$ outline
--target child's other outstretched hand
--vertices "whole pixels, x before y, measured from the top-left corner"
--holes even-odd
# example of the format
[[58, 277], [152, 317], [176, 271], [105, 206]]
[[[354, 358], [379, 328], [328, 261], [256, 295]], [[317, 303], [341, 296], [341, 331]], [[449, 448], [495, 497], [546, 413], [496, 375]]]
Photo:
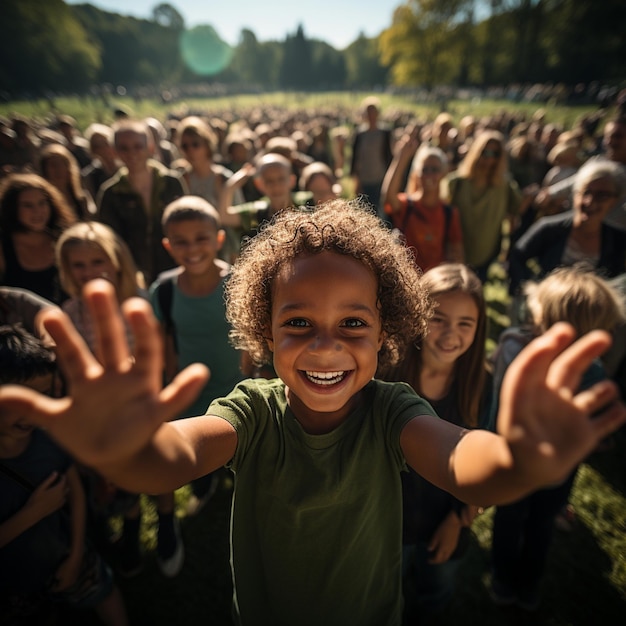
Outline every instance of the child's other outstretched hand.
[[68, 386], [68, 397], [55, 400], [24, 387], [8, 385], [0, 388], [0, 409], [20, 413], [28, 420], [42, 427], [81, 462], [99, 468], [122, 463], [141, 450], [163, 422], [174, 417], [196, 397], [207, 379], [207, 369], [201, 365], [192, 365], [179, 374], [169, 386], [162, 390], [163, 352], [158, 324], [147, 301], [137, 298], [124, 302], [124, 315], [134, 336], [135, 350], [131, 356], [119, 307], [112, 285], [108, 281], [96, 280], [85, 286], [84, 296], [94, 321], [97, 345], [97, 359], [91, 352], [66, 315], [59, 310], [51, 309], [44, 314], [44, 325], [56, 343], [57, 358]]
[[575, 466], [594, 450], [601, 440], [626, 422], [626, 408], [620, 400], [617, 386], [610, 381], [603, 381], [581, 392], [577, 392], [583, 375], [594, 359], [601, 355], [611, 344], [610, 336], [602, 331], [594, 331], [575, 341], [575, 330], [566, 323], [558, 323], [528, 345], [509, 366], [502, 385], [498, 430], [508, 441], [515, 465], [528, 478], [539, 486], [563, 480]]

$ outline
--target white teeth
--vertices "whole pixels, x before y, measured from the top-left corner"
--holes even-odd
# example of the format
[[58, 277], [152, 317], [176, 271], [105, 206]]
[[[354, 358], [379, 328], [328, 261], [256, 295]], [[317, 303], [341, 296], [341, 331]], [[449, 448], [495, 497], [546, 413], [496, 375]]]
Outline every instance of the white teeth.
[[307, 377], [310, 381], [320, 385], [330, 385], [335, 384], [341, 381], [345, 376], [345, 371], [326, 372], [322, 372], [306, 371], [305, 373]]

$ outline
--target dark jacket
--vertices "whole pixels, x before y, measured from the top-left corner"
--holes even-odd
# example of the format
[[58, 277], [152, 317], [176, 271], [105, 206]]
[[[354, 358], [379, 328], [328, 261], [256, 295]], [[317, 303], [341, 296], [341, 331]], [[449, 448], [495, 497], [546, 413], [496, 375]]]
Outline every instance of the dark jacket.
[[98, 219], [112, 228], [127, 244], [139, 269], [144, 273], [146, 284], [150, 284], [159, 273], [174, 266], [174, 262], [162, 246], [162, 236], [161, 219], [163, 211], [168, 204], [186, 193], [186, 184], [177, 174], [152, 160], [149, 164], [153, 171], [152, 198], [152, 207], [145, 207], [142, 198], [131, 186], [127, 176], [127, 169], [123, 168], [103, 185], [99, 194], [98, 209]]
[[[532, 271], [528, 266], [528, 261], [532, 259], [536, 261], [539, 267], [539, 279], [562, 264], [561, 261], [569, 235], [573, 226], [573, 210], [541, 218], [530, 227], [517, 241], [509, 253], [509, 293], [513, 295], [517, 294], [523, 281], [534, 278]], [[606, 224], [602, 224], [600, 257], [596, 272], [607, 278], [614, 277], [626, 271], [626, 232]]]

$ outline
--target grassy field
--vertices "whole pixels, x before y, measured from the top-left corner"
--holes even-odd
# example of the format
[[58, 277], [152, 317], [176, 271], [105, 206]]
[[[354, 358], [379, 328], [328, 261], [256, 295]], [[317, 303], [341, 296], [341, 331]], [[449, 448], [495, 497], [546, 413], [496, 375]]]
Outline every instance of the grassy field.
[[[539, 611], [532, 615], [515, 610], [494, 608], [487, 595], [492, 510], [475, 520], [470, 550], [462, 570], [457, 594], [445, 611], [430, 622], [433, 626], [472, 625], [490, 626], [513, 625], [553, 626], [622, 625], [626, 614], [626, 433], [620, 432], [611, 450], [592, 455], [580, 468], [571, 498], [578, 516], [578, 523], [572, 533], [556, 532], [544, 586], [544, 601]], [[173, 580], [164, 579], [157, 570], [155, 554], [155, 512], [151, 501], [146, 498], [142, 538], [146, 559], [142, 573], [134, 579], [119, 581], [126, 601], [133, 626], [230, 626], [231, 586], [229, 567], [228, 531], [232, 480], [225, 472], [220, 488], [208, 507], [194, 518], [184, 517], [184, 504], [188, 496], [188, 487], [177, 491], [178, 512], [181, 520], [187, 555], [183, 572]], [[163, 119], [167, 113], [195, 109], [209, 113], [247, 111], [258, 105], [314, 109], [336, 106], [356, 109], [366, 93], [344, 94], [269, 94], [261, 99], [257, 96], [190, 101], [165, 105], [154, 101], [116, 98], [113, 104], [126, 106], [139, 116], [153, 116]], [[508, 325], [506, 291], [501, 267], [495, 266], [486, 290], [491, 328], [488, 348], [493, 349], [500, 331]], [[107, 122], [112, 121], [112, 108], [95, 99], [59, 98], [55, 103], [57, 111], [73, 115], [82, 129], [95, 120]], [[457, 118], [468, 113], [479, 116], [491, 114], [505, 109], [523, 111], [529, 116], [538, 108], [538, 104], [514, 105], [508, 101], [448, 101], [447, 108]], [[411, 110], [422, 119], [432, 119], [440, 110], [440, 105], [381, 95], [382, 109]], [[0, 103], [0, 116], [16, 112], [42, 120], [49, 119], [52, 112], [47, 101]], [[568, 108], [550, 104], [543, 106], [548, 120], [571, 126], [589, 107]], [[59, 623], [70, 626], [89, 626], [99, 623], [89, 614], [63, 614]]]
[[[362, 92], [298, 93], [277, 92], [261, 95], [243, 95], [205, 99], [191, 98], [164, 103], [154, 99], [137, 100], [127, 97], [111, 97], [108, 106], [97, 97], [55, 97], [53, 108], [48, 100], [18, 101], [0, 104], [0, 115], [8, 116], [15, 112], [43, 121], [51, 119], [57, 112], [71, 115], [77, 120], [79, 129], [84, 129], [93, 121], [108, 123], [113, 122], [113, 112], [116, 107], [124, 107], [138, 117], [153, 116], [164, 120], [168, 114], [183, 115], [189, 110], [201, 111], [213, 116], [223, 111], [232, 114], [244, 113], [260, 107], [276, 107], [291, 110], [301, 110], [316, 111], [333, 108], [356, 113], [363, 98], [372, 94]], [[547, 121], [560, 123], [567, 128], [583, 115], [595, 109], [591, 106], [570, 107], [553, 103], [540, 104], [532, 102], [516, 103], [505, 100], [474, 99], [450, 100], [445, 103], [445, 107], [457, 120], [468, 113], [478, 117], [487, 116], [504, 111], [514, 111], [525, 114], [528, 119], [539, 107], [545, 111]], [[390, 114], [396, 111], [411, 111], [422, 120], [432, 120], [442, 109], [444, 103], [427, 101], [416, 97], [384, 94], [379, 94], [383, 114]]]

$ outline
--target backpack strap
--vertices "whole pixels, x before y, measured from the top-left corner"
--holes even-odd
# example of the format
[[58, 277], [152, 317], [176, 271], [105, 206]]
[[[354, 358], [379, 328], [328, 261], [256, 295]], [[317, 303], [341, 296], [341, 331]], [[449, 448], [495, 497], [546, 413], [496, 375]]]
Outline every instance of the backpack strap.
[[444, 240], [443, 238], [444, 252], [449, 238], [449, 233], [453, 210], [452, 205], [444, 203], [443, 205], [444, 211], [445, 226], [444, 227]]
[[156, 295], [163, 320], [163, 323], [166, 333], [172, 336], [176, 346], [176, 341], [175, 324], [172, 315], [174, 288], [174, 282], [179, 272], [177, 269], [164, 272], [157, 277]]

